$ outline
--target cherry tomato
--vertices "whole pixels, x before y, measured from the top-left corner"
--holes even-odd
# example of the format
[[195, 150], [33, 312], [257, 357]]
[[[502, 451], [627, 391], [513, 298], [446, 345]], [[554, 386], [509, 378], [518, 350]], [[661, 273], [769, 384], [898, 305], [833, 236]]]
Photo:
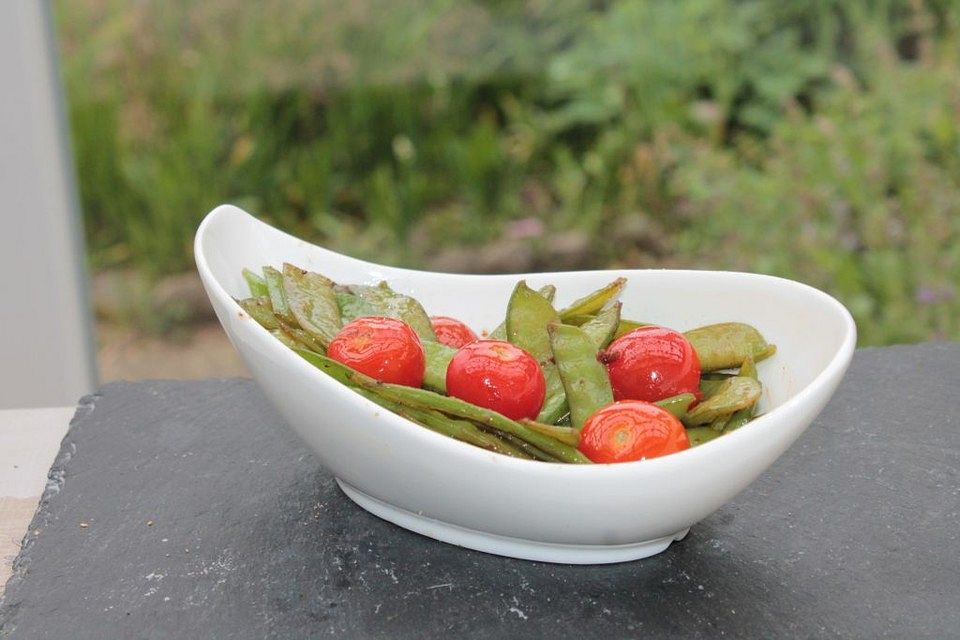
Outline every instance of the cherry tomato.
[[457, 351], [447, 368], [446, 381], [447, 394], [498, 412], [512, 419], [535, 418], [542, 407], [546, 389], [544, 376], [537, 360], [526, 351], [508, 342], [493, 340], [481, 340], [464, 346]]
[[634, 329], [612, 342], [607, 349], [600, 354], [600, 360], [607, 366], [615, 400], [640, 400], [652, 402], [678, 394], [690, 392], [699, 395], [700, 364], [697, 355], [689, 341], [681, 333], [664, 327], [647, 326]]
[[345, 325], [329, 344], [326, 355], [331, 358], [380, 381], [418, 387], [422, 385], [425, 368], [425, 357], [423, 347], [416, 333], [403, 321], [385, 317], [361, 317]]
[[442, 316], [431, 316], [430, 320], [438, 341], [441, 343], [451, 347], [458, 348], [478, 340], [477, 335], [465, 324], [460, 321], [450, 317]]
[[594, 412], [581, 429], [579, 450], [595, 463], [629, 462], [663, 456], [690, 448], [689, 439], [681, 422], [664, 409], [646, 402], [630, 400], [613, 403]]

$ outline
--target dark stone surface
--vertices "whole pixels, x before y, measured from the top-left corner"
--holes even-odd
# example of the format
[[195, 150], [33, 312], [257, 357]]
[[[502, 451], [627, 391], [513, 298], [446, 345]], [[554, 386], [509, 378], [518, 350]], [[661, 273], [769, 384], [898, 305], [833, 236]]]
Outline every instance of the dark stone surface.
[[840, 390], [817, 422], [783, 458], [736, 500], [694, 528], [687, 539], [655, 558], [608, 567], [559, 566], [500, 558], [439, 543], [378, 520], [351, 504], [278, 418], [251, 381], [242, 380], [113, 384], [84, 401], [51, 472], [52, 483], [32, 524], [0, 611], [0, 634], [15, 638], [277, 638], [694, 637], [960, 637], [960, 477], [960, 423], [955, 405], [960, 387], [960, 343], [861, 350]]

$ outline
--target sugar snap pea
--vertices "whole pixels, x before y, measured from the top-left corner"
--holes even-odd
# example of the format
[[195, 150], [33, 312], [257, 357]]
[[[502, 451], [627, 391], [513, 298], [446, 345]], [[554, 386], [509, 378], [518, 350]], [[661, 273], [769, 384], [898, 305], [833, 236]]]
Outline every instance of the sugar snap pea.
[[521, 280], [516, 286], [508, 303], [506, 324], [508, 341], [530, 353], [539, 362], [546, 384], [546, 396], [541, 410], [537, 417], [537, 422], [554, 423], [568, 410], [563, 383], [554, 361], [547, 324], [559, 321], [558, 313], [549, 302], [527, 286], [525, 281]]
[[428, 315], [420, 303], [412, 297], [393, 291], [384, 281], [376, 286], [358, 285], [352, 285], [348, 287], [349, 291], [363, 300], [377, 310], [377, 314], [401, 320], [409, 325], [417, 334], [422, 341], [436, 341], [436, 336]]
[[266, 282], [262, 277], [248, 269], [244, 268], [242, 271], [242, 275], [247, 284], [252, 297], [256, 298], [269, 295], [269, 291]]
[[684, 419], [684, 423], [693, 426], [709, 424], [721, 416], [728, 415], [753, 404], [758, 400], [761, 393], [761, 387], [758, 381], [748, 377], [734, 376], [723, 381], [712, 395], [688, 412]]
[[626, 283], [626, 278], [618, 277], [617, 279], [601, 288], [575, 301], [570, 305], [559, 311], [559, 315], [562, 320], [574, 316], [588, 314], [594, 314], [605, 306], [607, 302], [619, 295]]
[[340, 313], [333, 287], [334, 283], [326, 277], [316, 273], [307, 271], [290, 264], [284, 264], [282, 274], [283, 292], [290, 309], [301, 328], [314, 336], [325, 348], [341, 329]]
[[553, 322], [547, 326], [552, 352], [563, 386], [570, 412], [572, 428], [579, 430], [590, 416], [598, 409], [612, 403], [614, 399], [611, 384], [605, 368], [597, 359], [598, 348], [589, 335], [579, 327]]
[[776, 347], [767, 343], [758, 330], [750, 325], [738, 322], [727, 322], [697, 328], [684, 333], [698, 355], [702, 371], [713, 371], [738, 367], [749, 357], [758, 362], [774, 354]]

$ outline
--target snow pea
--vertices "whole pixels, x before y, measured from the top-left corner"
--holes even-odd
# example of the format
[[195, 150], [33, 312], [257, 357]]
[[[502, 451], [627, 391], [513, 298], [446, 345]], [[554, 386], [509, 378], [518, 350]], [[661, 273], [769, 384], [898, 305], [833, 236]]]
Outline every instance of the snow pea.
[[553, 424], [568, 410], [563, 383], [554, 360], [547, 328], [548, 323], [560, 321], [558, 315], [551, 303], [527, 286], [525, 281], [521, 280], [516, 286], [508, 303], [506, 324], [508, 341], [530, 353], [539, 362], [546, 384], [546, 396], [541, 410], [537, 417], [538, 422]]
[[614, 338], [615, 339], [635, 329], [646, 326], [653, 326], [649, 323], [647, 323], [621, 318], [621, 319], [615, 333]]
[[243, 278], [246, 282], [252, 297], [256, 298], [269, 295], [269, 291], [265, 280], [257, 274], [245, 268], [242, 271]]
[[758, 400], [761, 393], [761, 387], [758, 381], [748, 377], [735, 376], [722, 381], [712, 395], [688, 412], [684, 419], [685, 424], [694, 426], [709, 424], [720, 417], [732, 414], [739, 410], [753, 405]]
[[361, 317], [365, 317], [381, 315], [375, 307], [367, 301], [338, 287], [335, 290], [335, 294], [340, 311], [342, 324], [346, 324]]
[[[756, 409], [756, 401], [754, 403], [737, 411], [731, 415], [729, 419], [722, 428], [724, 433], [728, 433], [740, 428], [753, 419]], [[739, 373], [740, 376], [751, 378], [759, 382], [758, 374], [754, 360], [748, 357], [741, 366]]]
[[424, 387], [442, 393], [446, 393], [446, 373], [450, 362], [458, 350], [436, 341], [422, 341], [425, 357]]
[[710, 441], [722, 435], [711, 427], [696, 427], [686, 429], [686, 431], [691, 447], [695, 447]]
[[738, 367], [749, 357], [758, 362], [774, 354], [777, 347], [768, 343], [756, 328], [744, 323], [734, 322], [727, 322], [697, 328], [684, 333], [696, 352], [700, 361], [701, 370], [707, 372]]
[[412, 297], [393, 291], [384, 281], [375, 286], [361, 285], [352, 285], [348, 287], [349, 292], [357, 296], [367, 303], [376, 310], [376, 314], [401, 320], [409, 325], [417, 334], [421, 341], [436, 341], [436, 336], [428, 315], [420, 303]]
[[279, 328], [279, 323], [274, 313], [268, 295], [244, 299], [237, 302], [244, 310], [247, 314], [262, 326], [268, 330], [274, 330]]
[[314, 336], [325, 348], [341, 329], [340, 313], [333, 287], [334, 283], [324, 276], [298, 268], [290, 264], [284, 264], [282, 276], [283, 292], [290, 309], [301, 328]]
[[611, 342], [618, 327], [620, 322], [620, 315], [622, 303], [618, 302], [613, 305], [604, 309], [587, 321], [580, 325], [580, 329], [589, 336], [592, 342], [596, 345], [597, 349], [603, 349]]
[[563, 309], [558, 312], [561, 320], [580, 315], [593, 314], [597, 312], [605, 306], [607, 302], [619, 295], [626, 283], [626, 278], [618, 277], [617, 279], [601, 288], [575, 301]]
[[690, 406], [697, 397], [692, 393], [684, 393], [663, 399], [652, 403], [666, 410], [677, 418], [682, 419], [686, 414]]
[[[506, 324], [506, 319], [487, 336], [489, 339], [505, 341], [507, 340]], [[553, 285], [545, 285], [536, 291], [549, 302], [553, 301], [556, 291], [556, 287]]]
[[293, 315], [287, 303], [283, 287], [283, 276], [281, 272], [274, 268], [266, 265], [262, 270], [274, 313], [276, 314], [289, 324], [296, 324], [297, 320]]
[[590, 416], [597, 410], [613, 402], [613, 391], [605, 367], [597, 359], [598, 347], [588, 334], [579, 327], [554, 322], [547, 326], [553, 356], [562, 382], [569, 408], [573, 428], [579, 430]]

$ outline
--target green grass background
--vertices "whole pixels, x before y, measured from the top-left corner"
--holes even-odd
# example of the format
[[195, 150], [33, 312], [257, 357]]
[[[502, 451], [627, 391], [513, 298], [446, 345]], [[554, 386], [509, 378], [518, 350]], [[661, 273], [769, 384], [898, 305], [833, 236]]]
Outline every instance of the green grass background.
[[192, 268], [191, 237], [202, 215], [218, 203], [231, 201], [285, 229], [351, 255], [418, 268], [447, 251], [470, 252], [505, 242], [530, 243], [540, 269], [553, 268], [549, 246], [558, 236], [586, 238], [590, 267], [659, 266], [750, 270], [796, 278], [837, 295], [855, 314], [863, 345], [960, 338], [960, 7], [953, 1], [552, 0], [425, 1], [241, 0], [182, 1], [56, 0], [55, 9], [91, 266], [97, 269], [125, 266], [154, 276]]

